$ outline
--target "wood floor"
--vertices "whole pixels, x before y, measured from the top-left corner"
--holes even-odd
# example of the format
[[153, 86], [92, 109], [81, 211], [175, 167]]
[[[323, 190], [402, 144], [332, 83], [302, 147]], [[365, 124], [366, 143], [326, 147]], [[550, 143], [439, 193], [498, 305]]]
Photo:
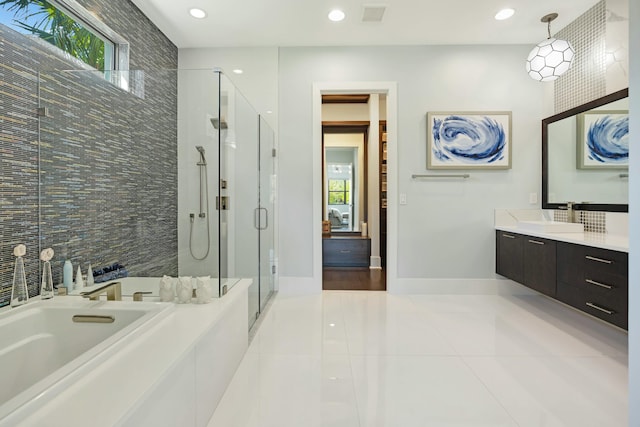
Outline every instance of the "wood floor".
[[336, 267], [325, 267], [323, 270], [323, 290], [378, 290], [382, 291], [386, 290], [386, 270], [353, 267], [344, 267], [340, 268]]

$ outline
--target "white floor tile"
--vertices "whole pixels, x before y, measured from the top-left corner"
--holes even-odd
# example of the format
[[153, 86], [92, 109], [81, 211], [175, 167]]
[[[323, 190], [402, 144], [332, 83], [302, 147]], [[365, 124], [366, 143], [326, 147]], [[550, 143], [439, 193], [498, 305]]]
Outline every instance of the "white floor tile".
[[465, 360], [473, 370], [516, 420], [521, 427], [551, 427], [572, 426], [589, 427], [593, 426], [622, 427], [627, 426], [627, 365], [606, 357], [466, 357]]
[[[311, 356], [261, 355], [252, 354], [245, 358], [239, 371], [243, 380], [237, 381], [235, 377], [233, 383], [207, 427], [247, 426], [264, 426], [293, 427], [301, 426], [320, 427], [359, 427], [349, 356]], [[252, 374], [251, 378], [246, 374]]]
[[383, 292], [364, 294], [348, 294], [343, 296], [343, 306], [349, 354], [356, 355], [451, 355], [456, 354], [454, 349], [437, 328], [435, 322], [414, 306], [408, 298], [390, 295], [385, 297]]
[[459, 357], [419, 356], [353, 356], [352, 361], [357, 399], [362, 426], [390, 427], [435, 426], [518, 426], [515, 422]]
[[517, 311], [522, 310], [519, 306], [509, 299], [502, 296], [494, 295], [413, 295], [409, 297], [412, 303], [424, 311], [432, 313], [456, 313], [479, 312], [500, 313]]
[[277, 297], [265, 314], [246, 355], [208, 427], [398, 427], [425, 426], [616, 427], [626, 425], [627, 403], [627, 334], [542, 296], [454, 295], [400, 296], [379, 292], [356, 292], [334, 291], [311, 296]]
[[494, 311], [435, 312], [431, 314], [442, 334], [446, 336], [459, 355], [541, 355], [592, 356], [606, 355], [619, 356], [626, 354], [626, 334], [609, 326], [541, 296], [527, 296], [525, 297], [509, 297], [505, 300], [518, 304], [516, 309], [504, 310], [504, 306]]

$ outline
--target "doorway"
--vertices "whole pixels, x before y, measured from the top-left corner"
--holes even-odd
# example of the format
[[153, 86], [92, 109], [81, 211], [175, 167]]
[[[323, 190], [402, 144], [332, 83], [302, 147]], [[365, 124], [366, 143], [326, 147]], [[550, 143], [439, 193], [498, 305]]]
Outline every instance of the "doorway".
[[[383, 158], [379, 114], [370, 118], [369, 94], [345, 95], [332, 97], [323, 94], [322, 149], [322, 214], [323, 224], [322, 253], [322, 288], [326, 290], [386, 290], [386, 279], [381, 255], [380, 240], [381, 236], [380, 206], [387, 201], [381, 190], [387, 191], [381, 183], [387, 180], [381, 178], [381, 163]], [[379, 108], [379, 97], [375, 96], [375, 108]], [[386, 222], [383, 227], [386, 231]]]
[[[370, 122], [377, 123], [381, 120], [386, 120], [386, 131], [388, 136], [387, 165], [387, 231], [385, 277], [385, 285], [388, 292], [399, 291], [398, 265], [398, 241], [397, 232], [398, 216], [397, 125], [398, 121], [397, 92], [397, 81], [370, 81], [364, 82], [352, 81], [330, 82], [323, 81], [312, 83], [313, 163], [313, 190], [312, 231], [313, 275], [309, 280], [297, 281], [296, 292], [318, 292], [322, 290], [323, 275], [322, 256], [323, 235], [322, 224], [323, 219], [322, 180], [323, 151], [322, 146], [322, 121], [330, 120], [323, 117], [322, 95], [330, 94], [366, 94], [370, 96], [369, 113], [366, 119]], [[379, 140], [379, 128], [370, 125], [369, 140]], [[370, 149], [368, 165], [371, 166], [378, 161], [378, 153]], [[370, 213], [373, 205], [378, 211], [380, 200], [369, 198], [368, 204]], [[379, 225], [369, 214], [368, 223], [369, 229], [377, 229]], [[381, 97], [386, 98], [386, 111], [382, 114], [379, 101]], [[372, 236], [372, 253], [375, 245], [376, 236]], [[379, 190], [379, 183], [375, 183], [375, 190]], [[370, 185], [369, 192], [373, 191]], [[380, 243], [378, 239], [378, 251]]]

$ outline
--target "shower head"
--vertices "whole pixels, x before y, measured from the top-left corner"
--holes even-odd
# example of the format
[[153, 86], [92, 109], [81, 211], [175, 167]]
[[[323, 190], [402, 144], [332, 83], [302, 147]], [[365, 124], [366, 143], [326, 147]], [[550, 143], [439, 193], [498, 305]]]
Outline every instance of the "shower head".
[[197, 146], [195, 147], [200, 154], [200, 161], [196, 164], [199, 166], [206, 166], [206, 160], [204, 155], [205, 151], [205, 150], [203, 146]]
[[212, 124], [215, 129], [227, 129], [228, 127], [227, 122], [223, 120], [222, 121], [217, 118], [211, 118], [210, 120]]

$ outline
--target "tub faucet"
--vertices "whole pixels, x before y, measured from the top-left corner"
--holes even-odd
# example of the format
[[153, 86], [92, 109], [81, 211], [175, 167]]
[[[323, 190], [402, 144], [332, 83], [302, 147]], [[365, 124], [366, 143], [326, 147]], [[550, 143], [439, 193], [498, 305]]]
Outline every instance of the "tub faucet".
[[121, 282], [112, 282], [90, 291], [81, 292], [80, 295], [85, 298], [89, 298], [91, 300], [98, 300], [100, 296], [106, 292], [107, 300], [112, 301], [122, 301], [121, 288]]

